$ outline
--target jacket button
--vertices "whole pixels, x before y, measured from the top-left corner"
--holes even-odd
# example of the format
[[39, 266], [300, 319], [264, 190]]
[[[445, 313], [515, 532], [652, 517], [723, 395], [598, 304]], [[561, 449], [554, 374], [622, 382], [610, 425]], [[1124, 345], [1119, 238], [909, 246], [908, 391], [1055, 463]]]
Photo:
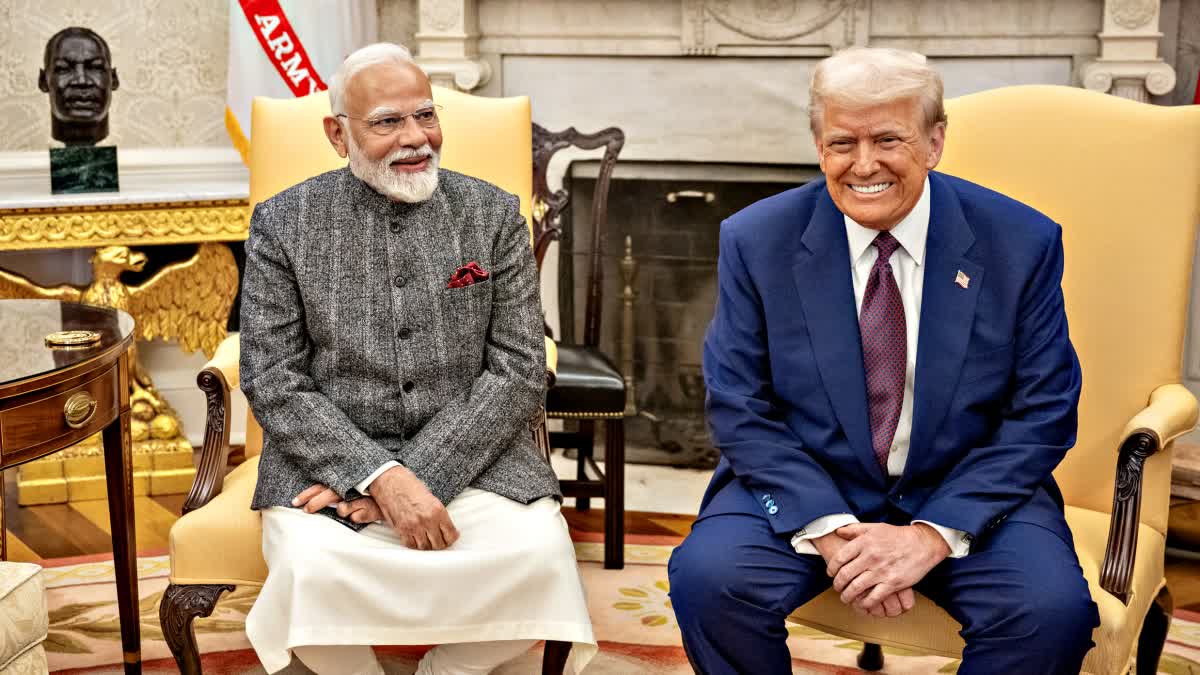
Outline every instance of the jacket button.
[[771, 515], [775, 515], [777, 514], [779, 510], [777, 506], [772, 505], [768, 509], [768, 513]]
[[415, 383], [412, 381], [407, 381], [403, 384], [402, 388], [405, 393], [411, 392], [415, 388]]
[[407, 340], [411, 337], [412, 333], [409, 328], [401, 328], [398, 333], [398, 337], [402, 340]]
[[397, 234], [401, 232], [402, 227], [399, 222], [392, 222], [390, 226], [390, 232]]
[[394, 286], [398, 288], [405, 286], [406, 281], [403, 275], [396, 275], [393, 280]]

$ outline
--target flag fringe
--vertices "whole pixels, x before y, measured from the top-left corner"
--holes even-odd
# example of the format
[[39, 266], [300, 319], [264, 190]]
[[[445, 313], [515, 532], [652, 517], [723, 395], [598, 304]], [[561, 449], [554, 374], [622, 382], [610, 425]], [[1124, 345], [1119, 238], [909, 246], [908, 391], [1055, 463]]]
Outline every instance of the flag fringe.
[[244, 164], [249, 166], [250, 152], [250, 143], [243, 132], [237, 119], [228, 105], [225, 110], [225, 127], [233, 145], [240, 155]]

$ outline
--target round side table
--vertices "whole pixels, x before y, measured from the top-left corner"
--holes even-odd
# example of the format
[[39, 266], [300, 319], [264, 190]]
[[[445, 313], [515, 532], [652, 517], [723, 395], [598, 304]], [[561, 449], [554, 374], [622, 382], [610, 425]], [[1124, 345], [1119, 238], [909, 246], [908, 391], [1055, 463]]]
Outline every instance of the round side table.
[[[130, 419], [128, 352], [134, 341], [134, 323], [130, 315], [116, 309], [48, 300], [0, 300], [0, 471], [59, 451], [102, 431], [107, 489], [125, 670], [126, 674], [141, 673]], [[0, 478], [0, 560], [6, 559], [3, 504], [4, 481]]]

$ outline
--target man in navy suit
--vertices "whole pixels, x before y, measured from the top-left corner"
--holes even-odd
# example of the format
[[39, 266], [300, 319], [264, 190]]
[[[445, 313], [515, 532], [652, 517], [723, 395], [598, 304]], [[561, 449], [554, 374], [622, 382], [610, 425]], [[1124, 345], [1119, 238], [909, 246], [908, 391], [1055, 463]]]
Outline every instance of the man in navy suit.
[[1050, 474], [1075, 442], [1081, 371], [1069, 338], [1061, 288], [1063, 253], [1060, 227], [1030, 207], [971, 183], [932, 171], [940, 161], [946, 130], [941, 78], [919, 54], [862, 47], [841, 52], [817, 65], [811, 87], [811, 125], [824, 179], [761, 201], [730, 217], [721, 227], [718, 306], [703, 349], [709, 425], [722, 455], [692, 531], [670, 560], [671, 596], [691, 663], [700, 673], [790, 673], [784, 618], [833, 584], [844, 602], [875, 616], [898, 616], [911, 608], [918, 590], [960, 622], [966, 644], [960, 674], [1077, 674], [1099, 621], [1064, 518], [1062, 496]]

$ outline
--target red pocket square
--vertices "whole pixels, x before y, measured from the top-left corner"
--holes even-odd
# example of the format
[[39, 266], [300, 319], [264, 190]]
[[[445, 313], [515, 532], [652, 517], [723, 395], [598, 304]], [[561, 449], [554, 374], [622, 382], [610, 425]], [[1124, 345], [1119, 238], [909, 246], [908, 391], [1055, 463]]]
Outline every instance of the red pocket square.
[[452, 274], [446, 288], [459, 288], [472, 285], [489, 277], [489, 273], [480, 266], [478, 262], [472, 261], [460, 267]]

